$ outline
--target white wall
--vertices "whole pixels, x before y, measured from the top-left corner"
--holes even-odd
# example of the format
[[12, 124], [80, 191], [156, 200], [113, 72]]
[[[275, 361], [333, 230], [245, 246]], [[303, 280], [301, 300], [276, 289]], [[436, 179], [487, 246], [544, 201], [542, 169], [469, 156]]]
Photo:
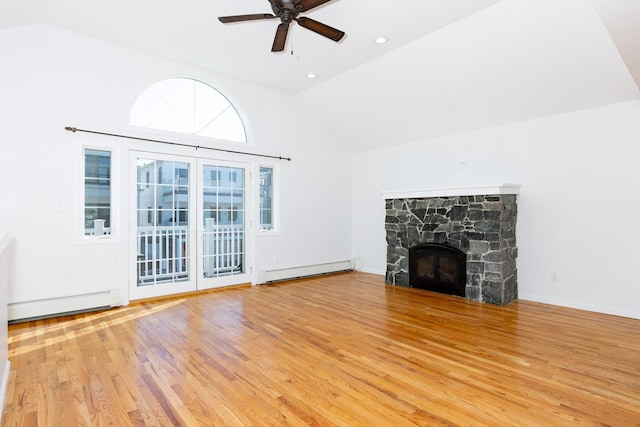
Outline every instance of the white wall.
[[[261, 153], [293, 157], [293, 162], [271, 161], [280, 167], [282, 226], [280, 234], [255, 238], [254, 271], [350, 259], [350, 158], [332, 136], [328, 134], [289, 96], [187, 66], [50, 27], [36, 25], [0, 30], [0, 50], [3, 65], [0, 69], [0, 145], [0, 182], [4, 183], [0, 211], [0, 228], [11, 230], [15, 245], [15, 263], [11, 266], [8, 303], [14, 303], [120, 289], [126, 299], [130, 257], [128, 239], [128, 153], [130, 149], [165, 150], [163, 146], [95, 135], [67, 132], [62, 128], [69, 126], [115, 133], [141, 134], [127, 125], [129, 110], [137, 95], [152, 83], [172, 76], [190, 76], [216, 87], [231, 99], [248, 121], [251, 142], [248, 147], [222, 146], [228, 149], [244, 149]], [[120, 230], [120, 238], [105, 244], [83, 244], [79, 236], [82, 224], [78, 202], [82, 169], [81, 152], [83, 143], [104, 146], [114, 150], [113, 168], [119, 213], [114, 225]], [[217, 157], [251, 162], [257, 167], [258, 158], [206, 153]], [[175, 148], [175, 154], [193, 155], [195, 150]], [[192, 142], [189, 137], [172, 137], [186, 143]], [[333, 215], [337, 206], [342, 215]]]
[[637, 163], [640, 158], [640, 100], [435, 139], [384, 149], [359, 153], [353, 156], [353, 255], [359, 257], [363, 270], [383, 274], [385, 270], [386, 245], [384, 227], [384, 202], [379, 191], [424, 188], [444, 188], [515, 183], [522, 185], [518, 203], [517, 243], [519, 248], [518, 271], [520, 298], [640, 318], [640, 288], [635, 266], [639, 253], [640, 229], [637, 225], [640, 208], [640, 192]]
[[[9, 369], [10, 363], [8, 359], [7, 302], [8, 273], [9, 257], [9, 251], [10, 239], [8, 234], [0, 232], [0, 408], [3, 407], [9, 373]], [[0, 410], [0, 422], [2, 418], [2, 410]]]

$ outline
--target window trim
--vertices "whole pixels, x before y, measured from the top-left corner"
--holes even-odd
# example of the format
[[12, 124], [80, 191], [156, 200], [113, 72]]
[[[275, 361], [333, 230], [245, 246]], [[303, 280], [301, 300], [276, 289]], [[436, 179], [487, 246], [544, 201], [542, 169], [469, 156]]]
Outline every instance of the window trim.
[[[78, 151], [78, 175], [77, 213], [76, 228], [77, 242], [83, 244], [96, 244], [119, 243], [120, 239], [121, 220], [120, 217], [120, 172], [119, 174], [120, 160], [119, 151], [114, 146], [89, 143], [83, 143]], [[110, 234], [101, 236], [85, 235], [85, 158], [87, 150], [103, 151], [111, 153], [110, 158], [111, 162], [110, 167], [110, 222]]]
[[[262, 163], [257, 164], [257, 177], [255, 189], [256, 193], [257, 219], [257, 225], [256, 227], [259, 235], [265, 236], [272, 235], [279, 235], [281, 230], [280, 227], [280, 169], [279, 165]], [[261, 228], [260, 217], [260, 189], [261, 185], [260, 178], [260, 168], [268, 168], [272, 169], [272, 208], [272, 228], [268, 230], [264, 230]]]

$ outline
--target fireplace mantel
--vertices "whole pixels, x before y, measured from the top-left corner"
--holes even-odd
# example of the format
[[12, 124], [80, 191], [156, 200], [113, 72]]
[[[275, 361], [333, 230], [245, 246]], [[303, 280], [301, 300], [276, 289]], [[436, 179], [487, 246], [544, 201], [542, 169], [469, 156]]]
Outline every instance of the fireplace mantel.
[[455, 188], [431, 189], [399, 190], [380, 191], [385, 200], [394, 199], [426, 198], [431, 197], [471, 196], [480, 195], [502, 195], [513, 194], [518, 195], [520, 192], [520, 184], [501, 184], [501, 185]]

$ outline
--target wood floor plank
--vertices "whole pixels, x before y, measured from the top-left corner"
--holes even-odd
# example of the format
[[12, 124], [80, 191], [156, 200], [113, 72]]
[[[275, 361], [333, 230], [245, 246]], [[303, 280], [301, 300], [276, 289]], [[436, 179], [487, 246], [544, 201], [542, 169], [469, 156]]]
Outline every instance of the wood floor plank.
[[386, 286], [382, 277], [358, 272], [255, 287], [232, 288], [141, 303], [113, 310], [21, 323], [9, 327], [9, 355], [11, 367], [1, 426], [299, 426], [542, 426], [585, 425], [640, 426], [640, 321], [524, 301], [500, 307], [414, 289]]

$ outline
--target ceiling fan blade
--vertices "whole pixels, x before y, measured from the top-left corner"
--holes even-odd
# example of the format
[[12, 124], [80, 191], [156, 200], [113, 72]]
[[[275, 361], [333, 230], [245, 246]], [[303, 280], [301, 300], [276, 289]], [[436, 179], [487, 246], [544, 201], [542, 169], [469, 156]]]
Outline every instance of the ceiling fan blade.
[[219, 21], [223, 23], [231, 23], [236, 22], [256, 20], [269, 19], [277, 18], [277, 16], [270, 14], [249, 14], [247, 15], [228, 16], [222, 17], [218, 17]]
[[345, 33], [341, 31], [327, 25], [306, 17], [301, 17], [297, 19], [299, 25], [337, 42], [342, 39]]
[[319, 6], [332, 0], [300, 0], [297, 4], [301, 6], [301, 11], [304, 12]]
[[279, 52], [284, 51], [288, 32], [289, 27], [289, 23], [282, 23], [278, 25], [277, 29], [272, 48], [271, 52]]

